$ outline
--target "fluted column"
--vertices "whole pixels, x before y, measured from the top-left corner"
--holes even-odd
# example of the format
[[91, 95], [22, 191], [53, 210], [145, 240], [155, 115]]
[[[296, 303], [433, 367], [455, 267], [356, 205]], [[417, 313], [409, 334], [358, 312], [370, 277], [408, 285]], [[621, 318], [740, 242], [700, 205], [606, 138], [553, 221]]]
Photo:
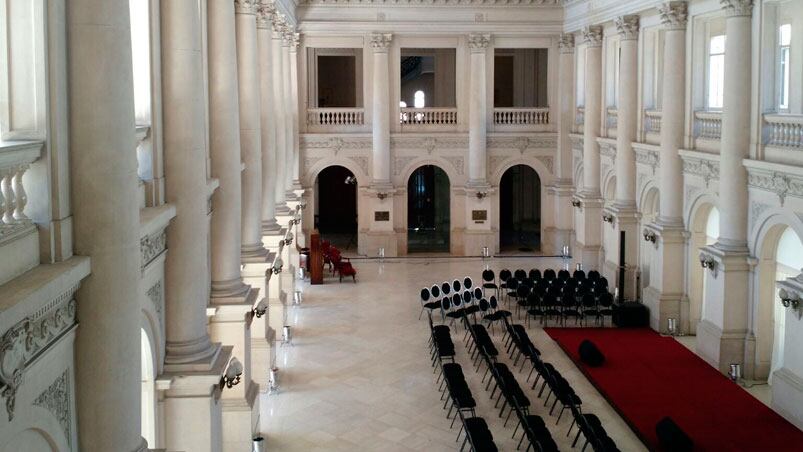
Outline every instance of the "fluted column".
[[300, 43], [301, 37], [300, 33], [294, 33], [290, 49], [290, 69], [291, 93], [292, 103], [291, 107], [292, 113], [293, 137], [292, 180], [292, 189], [297, 190], [302, 189], [300, 178], [300, 147], [299, 124], [298, 65], [298, 50]]
[[242, 259], [256, 261], [265, 259], [267, 253], [262, 244], [261, 222], [262, 194], [262, 176], [260, 114], [260, 100], [259, 57], [257, 45], [256, 14], [256, 0], [235, 0], [237, 68], [239, 91], [239, 102], [241, 158], [246, 167], [242, 173]]
[[565, 245], [571, 246], [573, 228], [571, 198], [574, 188], [573, 179], [573, 154], [570, 136], [575, 118], [575, 86], [574, 82], [575, 36], [569, 32], [560, 36], [559, 44], [558, 113], [558, 155], [556, 161], [556, 178], [553, 188], [556, 215], [555, 222], [556, 228], [552, 241], [554, 248], [552, 252], [559, 255]]
[[276, 139], [276, 167], [275, 186], [276, 214], [288, 214], [289, 210], [287, 206], [285, 197], [286, 167], [286, 151], [287, 145], [285, 124], [287, 120], [284, 107], [286, 103], [283, 82], [283, 68], [282, 43], [285, 25], [283, 16], [275, 11], [275, 5], [271, 4], [274, 9], [272, 24], [271, 47], [272, 69], [271, 74], [273, 82], [274, 104], [274, 113], [275, 123], [274, 127]]
[[76, 295], [80, 329], [76, 337], [76, 379], [79, 449], [88, 452], [117, 450], [126, 452], [146, 450], [147, 446], [141, 436], [140, 421], [140, 338], [138, 286], [140, 276], [138, 188], [134, 128], [134, 99], [129, 7], [128, 0], [109, 0], [102, 9], [92, 0], [74, 0], [67, 3], [69, 62], [69, 105], [71, 121], [70, 135], [72, 196], [79, 201], [72, 204], [75, 254], [91, 256], [92, 274], [84, 280]]
[[292, 103], [293, 103], [292, 93], [291, 72], [291, 59], [290, 55], [293, 42], [293, 27], [288, 24], [283, 35], [282, 46], [282, 81], [283, 91], [285, 94], [284, 98], [285, 134], [285, 147], [284, 151], [285, 165], [285, 178], [284, 182], [285, 198], [289, 201], [295, 201], [296, 196], [292, 190], [293, 168], [293, 150], [294, 144]]
[[657, 222], [646, 227], [657, 236], [654, 245], [657, 249], [650, 270], [650, 286], [643, 291], [645, 304], [650, 308], [651, 328], [666, 332], [668, 318], [676, 318], [679, 324], [687, 325], [688, 300], [684, 296], [683, 278], [685, 263], [685, 232], [682, 218], [683, 196], [683, 185], [682, 164], [679, 151], [683, 146], [685, 115], [685, 87], [687, 3], [683, 1], [671, 1], [660, 6], [659, 11], [664, 30], [662, 113], [661, 140], [659, 154], [659, 179], [660, 207]]
[[490, 34], [474, 33], [469, 35], [468, 42], [470, 50], [470, 92], [469, 115], [469, 178], [468, 185], [481, 187], [487, 185], [487, 102], [486, 61], [487, 49], [491, 38]]
[[766, 374], [755, 374], [763, 371], [755, 361], [755, 353], [751, 353], [752, 340], [745, 336], [750, 327], [749, 316], [750, 269], [747, 243], [748, 209], [747, 173], [741, 161], [747, 157], [750, 144], [751, 78], [751, 25], [753, 0], [720, 0], [726, 15], [726, 40], [724, 70], [724, 88], [720, 156], [719, 186], [720, 206], [720, 234], [715, 245], [703, 247], [702, 252], [715, 262], [714, 271], [705, 271], [705, 292], [702, 319], [697, 328], [697, 348], [706, 359], [714, 364], [723, 372], [727, 373], [730, 363], [743, 363], [745, 378], [764, 378]]
[[[617, 244], [621, 244], [621, 233], [625, 232], [625, 285], [619, 288], [618, 277], [616, 285], [626, 298], [634, 298], [634, 272], [638, 264], [638, 247], [640, 236], [638, 229], [638, 217], [636, 209], [636, 170], [635, 153], [632, 146], [637, 137], [638, 44], [639, 32], [639, 16], [634, 15], [616, 17], [615, 23], [620, 39], [619, 81], [617, 105], [617, 129], [615, 166], [616, 172], [616, 188], [614, 204], [609, 213], [614, 217]], [[616, 265], [621, 265], [618, 249], [614, 249], [608, 254]]]
[[211, 298], [223, 298], [243, 296], [250, 290], [242, 281], [240, 270], [241, 226], [241, 192], [240, 135], [234, 3], [226, 1], [210, 2], [208, 9], [209, 96], [209, 111], [211, 175], [219, 180], [219, 188], [212, 197], [213, 214], [211, 224]]
[[583, 187], [578, 196], [581, 202], [576, 228], [578, 248], [576, 258], [588, 269], [600, 269], [602, 226], [602, 210], [603, 202], [600, 189], [600, 152], [597, 140], [599, 136], [602, 107], [601, 82], [602, 63], [601, 58], [603, 31], [601, 26], [588, 26], [581, 31], [585, 45], [585, 119], [583, 131], [584, 146], [583, 151]]
[[272, 74], [272, 16], [275, 11], [275, 6], [271, 3], [262, 3], [258, 6], [257, 25], [257, 33], [259, 57], [260, 89], [260, 120], [262, 159], [262, 235], [279, 232], [280, 227], [276, 219], [276, 168], [277, 158], [276, 117], [274, 109], [275, 97]]
[[373, 51], [373, 67], [372, 124], [373, 156], [372, 177], [374, 186], [390, 186], [390, 143], [389, 88], [389, 61], [388, 52], [392, 39], [392, 34], [384, 33], [376, 33], [371, 36], [371, 44]]

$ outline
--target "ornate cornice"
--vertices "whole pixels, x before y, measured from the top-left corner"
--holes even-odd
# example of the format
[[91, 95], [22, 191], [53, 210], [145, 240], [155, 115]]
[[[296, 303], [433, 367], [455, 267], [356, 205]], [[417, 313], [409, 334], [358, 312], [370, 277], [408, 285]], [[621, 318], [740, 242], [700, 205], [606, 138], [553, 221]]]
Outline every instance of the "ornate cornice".
[[257, 13], [257, 8], [258, 0], [234, 0], [235, 10], [235, 14], [248, 14], [252, 15]]
[[637, 15], [626, 15], [615, 18], [615, 26], [622, 40], [637, 40], [639, 35], [640, 21], [640, 17]]
[[292, 41], [291, 45], [292, 49], [296, 50], [300, 46], [301, 40], [301, 34], [297, 32], [294, 32], [292, 36]]
[[471, 33], [468, 37], [468, 44], [470, 49], [472, 53], [481, 53], [485, 52], [488, 47], [491, 39], [491, 35], [486, 33]]
[[561, 53], [573, 53], [575, 48], [575, 37], [573, 33], [561, 33], [559, 40], [559, 48]]
[[640, 148], [634, 148], [636, 162], [642, 164], [652, 167], [653, 174], [655, 173], [656, 169], [660, 167], [660, 162], [659, 151], [650, 149]]
[[370, 35], [370, 41], [371, 47], [375, 53], [386, 53], [388, 50], [392, 41], [393, 35], [390, 33], [374, 33]]
[[787, 196], [803, 197], [803, 176], [774, 170], [754, 168], [748, 167], [748, 186], [759, 189], [775, 193], [778, 197], [782, 207]]
[[596, 25], [584, 27], [581, 32], [583, 37], [583, 42], [589, 47], [601, 47], [603, 38], [603, 30], [602, 26]]
[[695, 175], [701, 177], [704, 181], [706, 187], [708, 187], [711, 180], [718, 180], [720, 171], [718, 162], [713, 160], [688, 156], [682, 156], [683, 164], [683, 172], [686, 174]]
[[688, 5], [686, 1], [671, 1], [661, 5], [658, 9], [661, 21], [665, 29], [674, 30], [685, 30], [687, 25], [688, 13], [687, 9]]
[[720, 0], [720, 4], [723, 9], [726, 13], [726, 15], [731, 17], [736, 16], [751, 16], [754, 0]]
[[58, 421], [64, 432], [66, 438], [72, 438], [71, 429], [71, 414], [69, 374], [69, 370], [65, 370], [60, 376], [33, 401], [33, 405], [41, 407], [50, 411]]

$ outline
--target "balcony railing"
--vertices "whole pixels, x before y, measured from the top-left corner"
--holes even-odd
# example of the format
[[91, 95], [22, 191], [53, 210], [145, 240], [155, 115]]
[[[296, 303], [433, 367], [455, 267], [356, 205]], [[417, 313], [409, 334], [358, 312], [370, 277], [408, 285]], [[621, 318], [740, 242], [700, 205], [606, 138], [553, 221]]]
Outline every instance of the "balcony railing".
[[574, 130], [578, 133], [582, 133], [584, 128], [585, 110], [584, 106], [577, 106], [575, 114], [575, 125]]
[[549, 108], [494, 108], [493, 114], [494, 120], [494, 124], [499, 125], [524, 126], [543, 125], [549, 124]]
[[765, 145], [774, 147], [803, 149], [803, 115], [781, 114], [765, 114], [764, 117], [765, 128], [764, 132], [765, 138]]
[[403, 127], [408, 126], [436, 127], [447, 126], [453, 126], [457, 124], [457, 108], [400, 108], [400, 122]]
[[694, 119], [695, 137], [710, 140], [721, 140], [722, 112], [696, 111], [694, 114]]
[[606, 111], [605, 123], [606, 133], [608, 137], [615, 138], [617, 130], [618, 124], [618, 109], [614, 107], [612, 108], [607, 108]]
[[314, 126], [360, 126], [364, 125], [365, 112], [363, 108], [309, 108], [307, 111], [307, 124]]
[[644, 112], [643, 131], [644, 135], [643, 140], [645, 143], [654, 144], [658, 144], [660, 141], [660, 137], [662, 116], [662, 112], [658, 110], [647, 110]]
[[30, 225], [31, 221], [24, 212], [28, 199], [23, 182], [23, 178], [31, 163], [38, 159], [41, 151], [41, 144], [35, 145], [28, 143], [13, 144], [9, 143], [0, 143], [0, 239], [19, 229]]

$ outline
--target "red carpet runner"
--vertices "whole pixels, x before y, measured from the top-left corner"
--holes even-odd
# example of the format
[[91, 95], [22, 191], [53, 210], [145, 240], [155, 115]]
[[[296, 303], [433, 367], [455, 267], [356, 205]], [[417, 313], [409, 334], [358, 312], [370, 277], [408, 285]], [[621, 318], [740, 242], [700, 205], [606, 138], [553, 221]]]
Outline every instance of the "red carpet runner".
[[[546, 328], [546, 332], [559, 344], [595, 386], [632, 427], [650, 449], [658, 450], [658, 441], [654, 426], [663, 416], [670, 416], [694, 441], [696, 451], [803, 451], [803, 432], [729, 380], [674, 339], [663, 337], [648, 329]], [[585, 367], [579, 360], [578, 347], [583, 338], [593, 341], [606, 357], [606, 363], [600, 368]]]

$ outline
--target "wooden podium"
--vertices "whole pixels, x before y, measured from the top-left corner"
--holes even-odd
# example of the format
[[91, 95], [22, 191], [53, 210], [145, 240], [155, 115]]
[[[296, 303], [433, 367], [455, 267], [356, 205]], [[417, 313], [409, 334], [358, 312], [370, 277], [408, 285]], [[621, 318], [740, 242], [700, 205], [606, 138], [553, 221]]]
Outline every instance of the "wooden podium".
[[312, 231], [310, 238], [310, 251], [309, 260], [310, 282], [314, 285], [323, 284], [323, 267], [324, 263], [321, 242], [320, 232], [316, 229]]

